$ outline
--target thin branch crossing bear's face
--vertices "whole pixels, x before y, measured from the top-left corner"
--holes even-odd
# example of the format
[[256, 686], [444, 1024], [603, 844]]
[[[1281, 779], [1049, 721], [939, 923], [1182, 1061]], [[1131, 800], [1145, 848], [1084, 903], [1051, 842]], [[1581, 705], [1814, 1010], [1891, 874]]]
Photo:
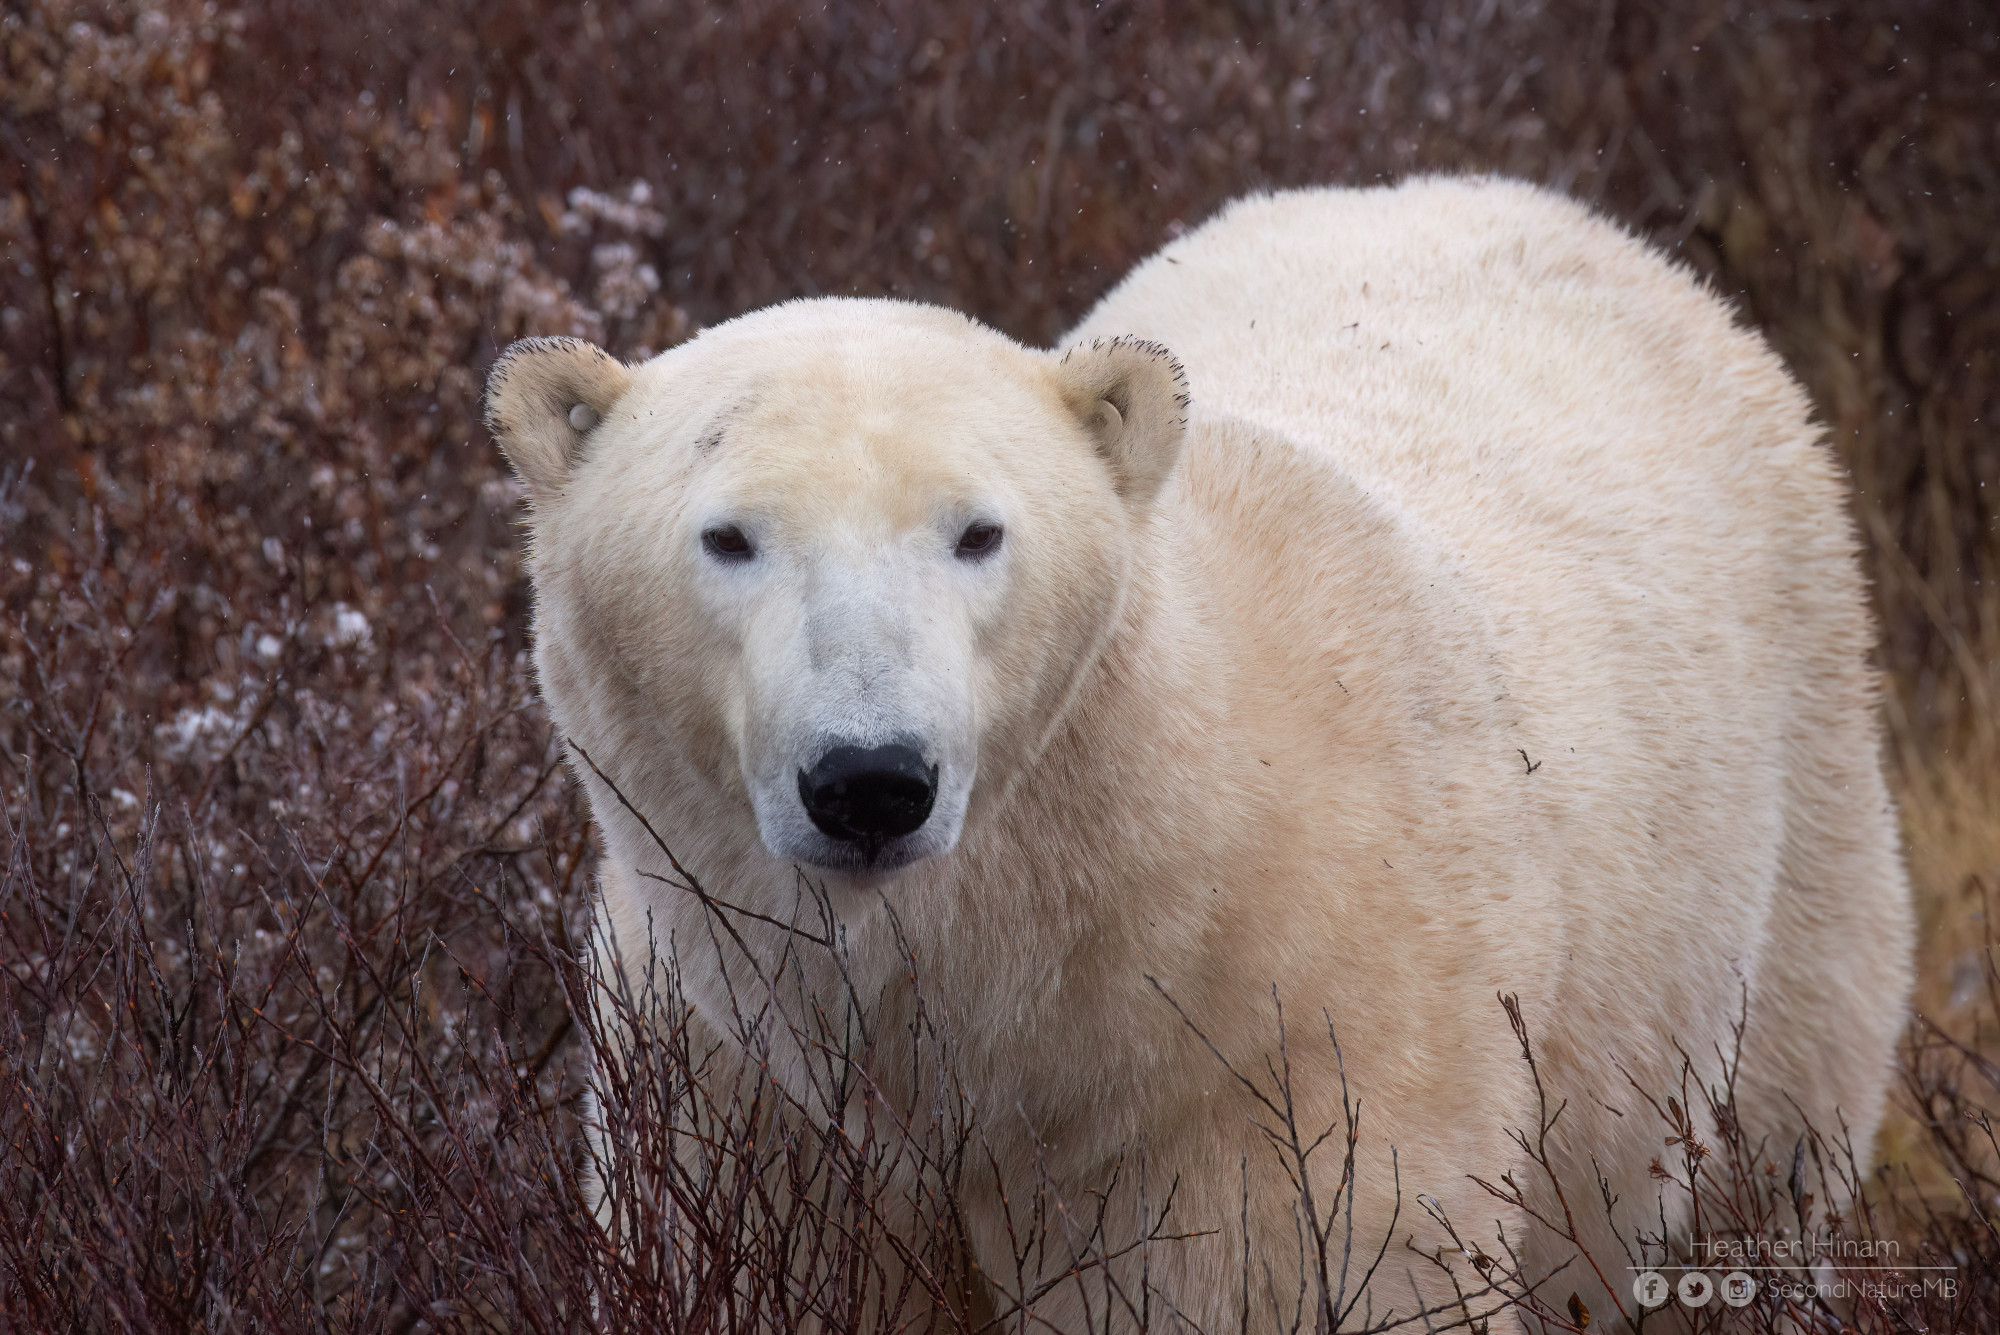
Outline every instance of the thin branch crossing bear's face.
[[495, 370], [489, 408], [497, 435], [531, 490], [541, 683], [564, 733], [581, 743], [646, 735], [674, 785], [699, 784], [774, 856], [868, 880], [951, 849], [1044, 744], [1117, 617], [1138, 531], [1178, 453], [1185, 415], [1178, 369], [1162, 349], [1119, 341], [1059, 356], [1028, 350], [954, 313], [890, 302], [814, 301], [773, 308], [722, 326], [637, 368], [622, 367], [583, 343], [543, 341], [516, 346]]

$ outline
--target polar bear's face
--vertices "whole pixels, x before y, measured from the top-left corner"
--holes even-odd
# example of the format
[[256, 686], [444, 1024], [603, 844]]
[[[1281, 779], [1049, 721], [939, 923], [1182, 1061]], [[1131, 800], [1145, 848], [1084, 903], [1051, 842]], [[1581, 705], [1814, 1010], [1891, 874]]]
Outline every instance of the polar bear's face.
[[1029, 351], [952, 313], [891, 302], [815, 301], [780, 307], [724, 325], [638, 368], [625, 368], [584, 343], [518, 343], [495, 368], [488, 398], [493, 430], [531, 491], [539, 670], [559, 726], [609, 772], [666, 771], [668, 788], [698, 786], [775, 856], [868, 879], [949, 850], [1039, 752], [1117, 619], [1136, 536], [1178, 454], [1186, 406], [1177, 366], [1160, 348], [1118, 340], [1058, 356]]

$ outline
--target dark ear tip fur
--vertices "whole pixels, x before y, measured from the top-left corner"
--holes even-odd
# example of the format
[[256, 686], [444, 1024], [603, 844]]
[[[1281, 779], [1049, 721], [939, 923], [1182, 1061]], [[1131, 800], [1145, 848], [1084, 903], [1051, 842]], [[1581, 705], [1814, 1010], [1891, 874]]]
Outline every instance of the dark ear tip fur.
[[557, 350], [575, 341], [559, 337], [530, 336], [516, 339], [503, 348], [489, 368], [482, 395], [482, 417], [490, 433], [499, 434], [499, 401], [508, 381], [524, 358], [545, 352]]
[[1166, 363], [1168, 371], [1185, 406], [1187, 379], [1184, 365], [1169, 347], [1157, 341], [1135, 336], [1119, 336], [1108, 339], [1095, 339], [1090, 346], [1094, 352], [1106, 347], [1126, 349]]

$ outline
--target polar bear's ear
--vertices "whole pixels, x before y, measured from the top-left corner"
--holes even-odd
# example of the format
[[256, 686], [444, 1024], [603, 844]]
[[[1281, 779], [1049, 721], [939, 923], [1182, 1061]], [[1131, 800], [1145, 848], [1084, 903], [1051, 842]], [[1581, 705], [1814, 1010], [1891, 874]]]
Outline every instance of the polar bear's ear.
[[493, 364], [486, 387], [486, 424], [533, 498], [547, 498], [560, 491], [567, 481], [584, 438], [610, 410], [630, 383], [629, 369], [592, 343], [572, 338], [529, 338], [512, 343]]
[[1125, 337], [1082, 343], [1063, 354], [1057, 370], [1066, 401], [1085, 426], [1110, 469], [1118, 491], [1127, 504], [1140, 509], [1150, 504], [1179, 459], [1186, 428], [1189, 398], [1184, 370], [1168, 349], [1158, 343]]

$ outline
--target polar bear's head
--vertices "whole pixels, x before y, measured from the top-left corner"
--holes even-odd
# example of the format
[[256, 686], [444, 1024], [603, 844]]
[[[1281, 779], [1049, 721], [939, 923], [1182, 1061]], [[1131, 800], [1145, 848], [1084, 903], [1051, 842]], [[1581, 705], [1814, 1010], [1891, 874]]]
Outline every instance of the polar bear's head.
[[1040, 750], [1115, 622], [1151, 508], [1180, 453], [1187, 403], [1179, 365], [1159, 346], [1118, 339], [1053, 354], [1029, 350], [953, 312], [887, 301], [825, 300], [790, 303], [735, 320], [634, 368], [574, 339], [517, 342], [495, 365], [488, 390], [489, 424], [529, 492], [540, 680], [559, 727], [613, 770], [650, 776], [654, 790], [701, 802], [704, 819], [729, 819], [778, 857], [869, 878], [947, 851]]

